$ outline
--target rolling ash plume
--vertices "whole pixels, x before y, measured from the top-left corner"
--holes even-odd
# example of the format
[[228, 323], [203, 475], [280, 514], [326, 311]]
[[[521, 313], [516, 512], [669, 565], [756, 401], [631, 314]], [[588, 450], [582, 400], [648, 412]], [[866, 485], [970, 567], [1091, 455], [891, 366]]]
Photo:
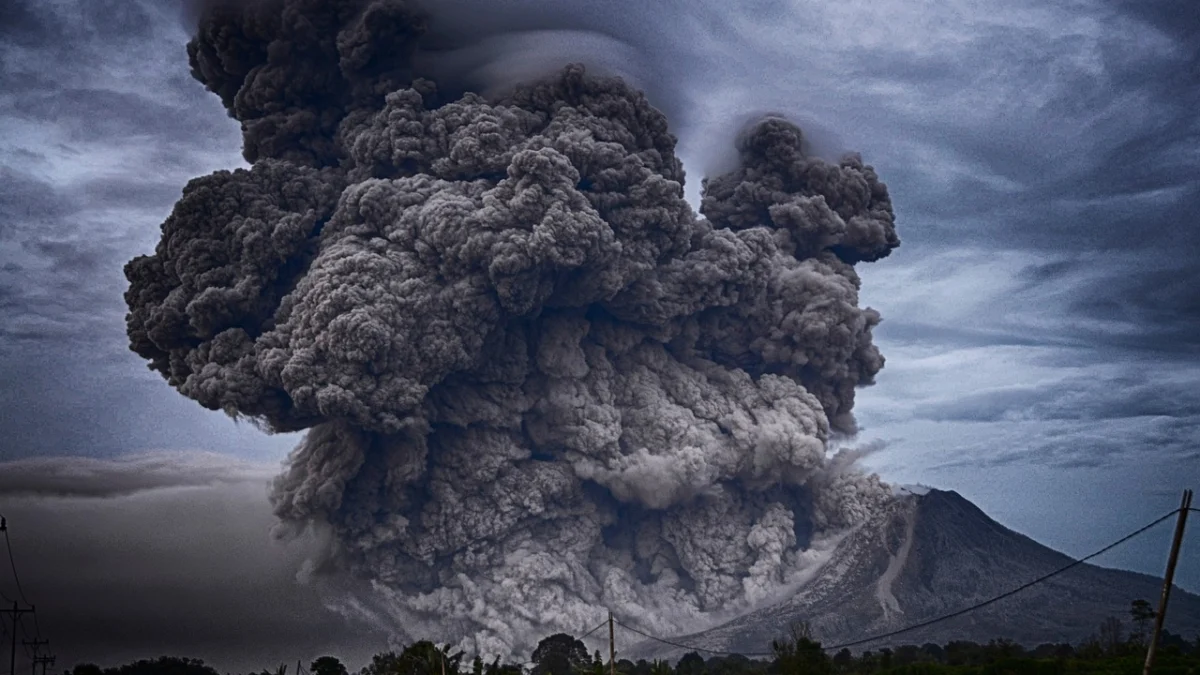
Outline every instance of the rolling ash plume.
[[192, 180], [164, 225], [157, 251], [127, 264], [130, 345], [177, 389], [203, 405], [281, 431], [310, 429], [273, 486], [272, 503], [284, 526], [329, 530], [336, 562], [373, 583], [391, 619], [411, 637], [457, 635], [465, 648], [491, 655], [525, 651], [547, 633], [593, 626], [607, 610], [661, 633], [680, 630], [769, 597], [813, 564], [813, 543], [841, 533], [889, 498], [877, 478], [856, 472], [848, 455], [826, 457], [832, 439], [854, 433], [854, 388], [871, 383], [884, 361], [870, 339], [879, 314], [859, 307], [856, 263], [884, 258], [898, 243], [886, 188], [856, 155], [833, 164], [807, 155], [801, 130], [779, 117], [760, 120], [739, 137], [740, 168], [706, 181], [700, 219], [683, 198], [683, 172], [665, 116], [621, 79], [595, 76], [576, 65], [484, 98], [464, 80], [433, 81], [421, 64], [446, 47], [445, 35], [430, 37], [431, 16], [407, 0], [267, 0], [204, 5], [189, 51], [193, 72], [242, 124], [249, 168]]

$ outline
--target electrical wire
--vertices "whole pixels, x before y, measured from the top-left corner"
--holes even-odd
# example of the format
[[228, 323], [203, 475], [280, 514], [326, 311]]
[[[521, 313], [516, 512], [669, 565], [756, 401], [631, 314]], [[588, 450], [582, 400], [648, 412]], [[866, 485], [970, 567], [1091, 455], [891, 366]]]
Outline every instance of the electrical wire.
[[578, 638], [577, 639], [581, 641], [589, 636], [601, 628], [605, 626], [609, 622], [605, 621], [588, 631]]
[[12, 550], [11, 542], [7, 527], [4, 532], [6, 546], [14, 579], [20, 598], [27, 605], [31, 605], [24, 594], [18, 575]]
[[34, 638], [29, 635], [28, 630], [24, 624], [18, 620], [18, 625], [20, 625], [21, 631], [27, 641]]
[[[1075, 560], [1064, 566], [1011, 590], [960, 610], [885, 633], [861, 639], [825, 647], [824, 650], [838, 650], [889, 638], [967, 614], [1019, 593], [1033, 586], [1046, 581], [1104, 553], [1142, 534], [1179, 513], [1181, 509], [1176, 508], [1148, 524], [1087, 556]], [[626, 629], [652, 640], [682, 649], [719, 655], [772, 656], [774, 653], [760, 652], [732, 652], [707, 649], [688, 645], [657, 637], [617, 621], [616, 623]]]
[[[11, 541], [7, 527], [3, 530], [5, 539], [5, 543], [15, 583], [18, 591], [18, 595], [25, 604], [34, 609], [31, 613], [34, 621], [34, 628], [35, 634], [39, 639], [42, 634], [40, 628], [40, 623], [37, 616], [36, 607], [30, 603], [24, 593], [19, 577], [12, 548]], [[24, 633], [24, 624], [22, 628]], [[7, 595], [3, 596], [7, 599]]]
[[[7, 603], [16, 602], [11, 598], [0, 588], [0, 599], [2, 599]], [[0, 527], [2, 527], [7, 539], [7, 531], [6, 518], [0, 513]], [[11, 563], [11, 557], [10, 560]]]
[[675, 643], [673, 641], [662, 638], [655, 637], [651, 634], [642, 632], [631, 626], [625, 626], [621, 621], [613, 620], [619, 626], [640, 635], [644, 638], [649, 638], [663, 644], [672, 646], [681, 649], [693, 651], [699, 651], [721, 655], [731, 656], [735, 655], [744, 656], [773, 656], [768, 652], [738, 652], [714, 650], [707, 650], [702, 647], [697, 647]]
[[1179, 512], [1178, 508], [1167, 513], [1150, 523], [1085, 557], [1075, 560], [1060, 568], [1009, 591], [966, 608], [896, 630], [875, 636], [831, 646], [828, 650], [838, 650], [896, 636], [972, 612], [1014, 595], [1065, 572], [1107, 552], [1142, 534], [1174, 516]]
[[[35, 638], [31, 638], [26, 624], [20, 621], [19, 613], [15, 611], [12, 612], [13, 629], [11, 634], [6, 626], [0, 621], [0, 628], [6, 636], [15, 639], [17, 625], [19, 625], [22, 633], [26, 639], [22, 641], [23, 652], [30, 661], [36, 661], [38, 647], [42, 643], [40, 625], [38, 620], [35, 606], [29, 602], [21, 584], [12, 548], [11, 540], [7, 526], [6, 518], [0, 513], [0, 522], [4, 536], [6, 550], [19, 598], [31, 609], [20, 612], [32, 614], [34, 621]], [[17, 602], [0, 589], [0, 597], [7, 602], [12, 602], [16, 611]], [[34, 643], [34, 648], [31, 653], [29, 642]], [[16, 675], [11, 670], [9, 675]]]

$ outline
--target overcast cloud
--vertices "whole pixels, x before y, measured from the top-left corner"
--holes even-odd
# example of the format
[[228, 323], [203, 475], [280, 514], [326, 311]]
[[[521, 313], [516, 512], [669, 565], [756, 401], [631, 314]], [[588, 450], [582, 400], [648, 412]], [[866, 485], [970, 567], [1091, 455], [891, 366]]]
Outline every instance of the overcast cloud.
[[[1072, 554], [1088, 553], [1176, 505], [1179, 489], [1200, 483], [1200, 226], [1200, 6], [1191, 0], [1157, 2], [992, 0], [694, 3], [609, 0], [582, 9], [623, 37], [652, 65], [639, 74], [676, 125], [693, 199], [706, 169], [721, 164], [730, 149], [714, 145], [754, 111], [775, 110], [808, 122], [827, 151], [859, 150], [890, 186], [903, 245], [891, 258], [863, 269], [863, 300], [885, 316], [876, 341], [889, 360], [875, 387], [861, 392], [857, 408], [865, 439], [887, 442], [869, 461], [886, 479], [956, 489], [1006, 524]], [[187, 72], [184, 25], [169, 4], [140, 0], [13, 0], [0, 4], [0, 439], [0, 460], [0, 507], [13, 523], [35, 522], [38, 538], [22, 530], [30, 587], [44, 593], [47, 621], [66, 634], [97, 636], [90, 649], [154, 627], [169, 610], [214, 593], [270, 635], [290, 634], [298, 645], [326, 638], [364, 649], [291, 580], [302, 554], [283, 554], [269, 545], [265, 481], [297, 438], [267, 435], [200, 408], [174, 392], [125, 347], [122, 264], [152, 248], [164, 219], [188, 178], [241, 164], [238, 126]], [[191, 653], [227, 653], [232, 665], [248, 653], [223, 643], [216, 614], [172, 618], [196, 623]], [[1105, 559], [1152, 573], [1161, 573], [1166, 534]], [[1184, 586], [1200, 589], [1200, 569], [1181, 569]], [[102, 614], [118, 598], [146, 610]], [[522, 6], [574, 7], [583, 3], [521, 0]], [[156, 454], [115, 464], [101, 461], [149, 451]], [[188, 588], [175, 586], [184, 571], [196, 579]], [[324, 619], [335, 628], [305, 633]]]

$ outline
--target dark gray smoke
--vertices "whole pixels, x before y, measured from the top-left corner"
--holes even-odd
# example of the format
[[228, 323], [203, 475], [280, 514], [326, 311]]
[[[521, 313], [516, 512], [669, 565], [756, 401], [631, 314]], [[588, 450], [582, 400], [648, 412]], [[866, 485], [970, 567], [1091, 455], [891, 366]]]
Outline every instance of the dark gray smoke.
[[413, 637], [458, 635], [468, 649], [496, 655], [527, 649], [544, 634], [595, 625], [607, 610], [660, 632], [692, 628], [763, 599], [803, 577], [826, 543], [888, 498], [878, 479], [855, 472], [847, 455], [827, 457], [832, 439], [854, 433], [854, 388], [871, 383], [884, 361], [870, 340], [879, 314], [859, 307], [856, 263], [884, 258], [898, 244], [887, 189], [856, 155], [835, 164], [809, 156], [800, 129], [780, 118], [760, 119], [738, 139], [741, 167], [706, 181], [700, 219], [683, 198], [683, 172], [665, 116], [625, 82], [570, 66], [530, 83], [470, 94], [477, 68], [442, 67], [443, 82], [427, 76], [465, 53], [409, 0], [268, 0], [201, 7], [198, 35], [188, 47], [194, 72], [242, 124], [250, 168], [194, 179], [166, 222], [155, 253], [127, 265], [130, 345], [181, 392], [204, 405], [279, 431], [310, 429], [274, 486], [271, 502], [284, 525], [330, 528], [338, 562], [377, 585], [387, 618]]

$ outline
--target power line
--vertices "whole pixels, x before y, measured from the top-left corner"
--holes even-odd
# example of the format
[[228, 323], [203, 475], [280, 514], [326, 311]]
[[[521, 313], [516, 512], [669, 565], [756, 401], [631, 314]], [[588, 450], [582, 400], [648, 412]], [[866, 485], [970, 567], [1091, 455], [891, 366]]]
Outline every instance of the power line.
[[[886, 633], [822, 648], [826, 650], [838, 650], [892, 637], [961, 616], [1012, 596], [1082, 564], [1140, 535], [1177, 514], [1181, 509], [1176, 508], [1148, 524], [1089, 555], [1075, 560], [1064, 566], [1011, 590], [963, 609]], [[617, 621], [616, 623], [626, 629], [652, 640], [682, 649], [719, 655], [772, 656], [774, 653], [758, 652], [732, 652], [707, 649], [688, 645], [657, 637]]]
[[[34, 636], [30, 636], [29, 632], [24, 623], [20, 623], [21, 631], [25, 638], [29, 640], [42, 637], [37, 633], [35, 625], [35, 632]], [[29, 612], [31, 615], [36, 616], [36, 610]], [[33, 607], [31, 604], [31, 608]]]
[[27, 605], [31, 605], [24, 593], [18, 575], [7, 526], [3, 528], [8, 556], [16, 585], [20, 597]]
[[[7, 539], [7, 525], [6, 518], [0, 513], [0, 531], [4, 532]], [[1, 588], [0, 590], [0, 599], [3, 599], [7, 604], [15, 601], [7, 595]], [[11, 554], [10, 556], [10, 563], [11, 561]]]
[[30, 609], [21, 609], [15, 601], [11, 609], [0, 610], [0, 614], [9, 614], [14, 627], [9, 635], [11, 641], [10, 648], [9, 671], [10, 675], [15, 675], [17, 626], [21, 614], [28, 614], [33, 612], [32, 606]]
[[1077, 560], [1014, 589], [966, 608], [900, 629], [879, 635], [836, 645], [826, 648], [832, 650], [837, 650], [892, 637], [966, 614], [1007, 598], [1065, 572], [1118, 546], [1140, 535], [1177, 514], [1180, 509], [1176, 508], [1144, 526], [1091, 554]]
[[642, 632], [631, 626], [626, 626], [621, 622], [614, 619], [619, 627], [626, 628], [626, 631], [632, 631], [643, 637], [658, 641], [663, 644], [686, 650], [713, 653], [719, 653], [719, 655], [734, 656], [772, 656], [772, 653], [766, 652], [738, 652], [714, 650], [707, 650], [702, 647], [697, 647], [675, 643], [673, 641], [655, 637], [651, 634]]
[[578, 638], [577, 639], [581, 641], [589, 636], [601, 628], [607, 625], [607, 621], [604, 621]]
[[42, 665], [42, 675], [46, 675], [46, 671], [47, 665], [52, 665], [56, 663], [56, 657], [52, 655], [47, 656], [38, 656], [34, 657], [33, 662], [34, 669], [38, 664]]
[[[22, 601], [31, 608], [36, 608], [33, 604], [29, 602], [23, 591], [18, 574], [6, 520], [0, 515], [0, 529], [4, 534], [6, 548], [18, 594]], [[40, 623], [38, 619], [36, 611], [31, 612], [34, 623], [35, 635], [40, 638], [41, 636]], [[25, 630], [24, 625], [22, 625], [22, 631], [29, 635]], [[4, 599], [8, 600], [8, 596], [4, 595]]]

